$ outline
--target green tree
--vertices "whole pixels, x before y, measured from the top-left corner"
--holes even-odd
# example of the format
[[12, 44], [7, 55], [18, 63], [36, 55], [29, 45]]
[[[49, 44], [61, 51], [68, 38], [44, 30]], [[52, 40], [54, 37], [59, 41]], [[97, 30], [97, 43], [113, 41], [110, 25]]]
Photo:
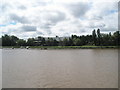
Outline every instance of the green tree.
[[100, 29], [98, 29], [97, 32], [97, 38], [98, 44], [100, 47], [101, 43], [101, 38]]
[[35, 39], [33, 38], [29, 38], [27, 41], [27, 45], [30, 46], [34, 46], [36, 44], [34, 43]]
[[63, 40], [63, 44], [64, 46], [68, 46], [69, 44], [69, 42], [67, 38], [64, 38]]
[[74, 45], [73, 42], [72, 38], [70, 37], [68, 41], [69, 41], [68, 44], [69, 42], [69, 46], [73, 46]]
[[9, 35], [5, 34], [6, 35], [2, 36], [2, 46], [11, 46], [11, 40]]
[[75, 38], [74, 37], [73, 42], [75, 46], [80, 46], [81, 44], [81, 40], [79, 38]]
[[18, 37], [11, 35], [13, 36], [10, 36], [6, 34], [3, 36], [2, 37], [2, 46], [16, 46], [17, 44], [17, 40], [19, 40], [19, 38], [16, 38]]
[[2, 38], [0, 38], [0, 46], [2, 46]]
[[94, 30], [93, 29], [92, 34], [94, 45], [96, 45], [97, 35], [96, 36], [96, 31]]
[[116, 46], [119, 46], [120, 44], [120, 31], [116, 31], [116, 33], [115, 31], [113, 35], [114, 39], [114, 42]]
[[22, 39], [20, 39], [17, 41], [17, 45], [20, 46], [26, 46], [26, 41]]
[[17, 44], [17, 40], [18, 40], [20, 39], [15, 36], [11, 36], [10, 38], [11, 42], [11, 46], [16, 46]]

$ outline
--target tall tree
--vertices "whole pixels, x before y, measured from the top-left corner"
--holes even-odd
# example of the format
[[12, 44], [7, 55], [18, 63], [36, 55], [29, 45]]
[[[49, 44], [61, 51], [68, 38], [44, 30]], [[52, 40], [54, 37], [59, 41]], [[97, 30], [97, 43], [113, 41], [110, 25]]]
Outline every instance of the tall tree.
[[98, 44], [100, 47], [101, 43], [101, 38], [100, 29], [98, 29], [97, 32], [97, 38]]
[[92, 32], [92, 34], [94, 45], [96, 45], [97, 36], [96, 33], [95, 28]]
[[63, 44], [64, 46], [68, 46], [69, 44], [69, 42], [67, 38], [64, 38], [63, 40]]
[[114, 31], [113, 38], [114, 36], [114, 41], [115, 45], [119, 46], [120, 44], [120, 31], [116, 31], [115, 33]]
[[34, 40], [35, 42], [35, 39], [33, 38], [28, 38], [27, 43], [28, 46], [34, 46], [35, 44]]
[[12, 46], [13, 46], [17, 45], [17, 41], [20, 39], [18, 38], [17, 37], [12, 35], [11, 37], [10, 35], [11, 45]]

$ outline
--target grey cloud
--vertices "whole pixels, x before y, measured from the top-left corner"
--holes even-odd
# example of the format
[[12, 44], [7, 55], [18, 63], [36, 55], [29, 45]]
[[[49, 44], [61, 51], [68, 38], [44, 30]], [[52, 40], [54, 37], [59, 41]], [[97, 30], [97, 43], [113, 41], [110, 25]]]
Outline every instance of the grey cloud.
[[22, 5], [18, 7], [19, 9], [23, 10], [28, 9], [23, 5]]
[[41, 32], [39, 31], [35, 32], [39, 35], [45, 35]]
[[11, 8], [13, 7], [8, 3], [2, 3], [0, 7], [0, 11], [3, 13], [6, 12]]
[[54, 33], [52, 32], [50, 27], [50, 29], [49, 29], [41, 29], [40, 27], [40, 30], [35, 32], [39, 35], [47, 35], [45, 34], [50, 35]]
[[101, 27], [101, 32], [112, 32], [118, 30], [118, 28], [111, 27], [107, 28], [103, 27], [102, 29]]
[[40, 25], [40, 28], [45, 29], [50, 29], [52, 25], [53, 27], [54, 24], [47, 22], [48, 23], [44, 23]]
[[37, 29], [37, 27], [35, 26], [23, 25], [21, 28], [21, 30], [27, 32], [36, 31]]
[[101, 16], [94, 16], [93, 15], [92, 20], [102, 20], [104, 18]]
[[11, 20], [12, 20], [16, 22], [23, 23], [21, 24], [30, 23], [27, 18], [23, 16], [19, 16], [15, 14], [11, 14], [9, 15], [10, 19]]
[[33, 5], [33, 7], [44, 6], [46, 6], [48, 3], [43, 0], [36, 0], [36, 1]]
[[52, 34], [52, 31], [50, 29], [48, 29], [46, 30], [47, 34], [50, 34], [48, 35]]
[[[44, 29], [48, 30], [46, 29], [51, 29], [51, 27], [56, 25], [58, 23], [65, 20], [66, 16], [63, 12], [57, 11], [46, 11], [43, 13], [43, 17], [41, 17], [42, 19], [40, 26], [40, 28]], [[43, 23], [43, 21], [44, 21], [44, 22]]]
[[63, 21], [66, 17], [64, 13], [60, 12], [56, 12], [57, 14], [57, 16], [51, 19], [52, 21], [56, 23], [57, 22]]
[[83, 30], [79, 30], [81, 34], [82, 33], [85, 33], [87, 31]]
[[84, 16], [86, 12], [90, 9], [90, 5], [86, 2], [87, 3], [81, 2], [77, 3], [74, 3], [67, 5], [66, 6], [71, 13], [76, 17]]
[[97, 23], [99, 24], [94, 23], [90, 23], [88, 27], [89, 28], [102, 28], [106, 26], [104, 23]]
[[66, 37], [70, 36], [70, 33], [66, 32], [62, 34]]
[[[57, 23], [64, 20], [66, 17], [65, 13], [58, 11], [49, 11], [47, 12], [46, 10], [45, 15], [46, 13], [45, 19], [53, 23]], [[55, 14], [55, 15], [54, 16], [54, 14]]]
[[10, 34], [10, 32], [2, 32], [3, 36], [5, 34]]

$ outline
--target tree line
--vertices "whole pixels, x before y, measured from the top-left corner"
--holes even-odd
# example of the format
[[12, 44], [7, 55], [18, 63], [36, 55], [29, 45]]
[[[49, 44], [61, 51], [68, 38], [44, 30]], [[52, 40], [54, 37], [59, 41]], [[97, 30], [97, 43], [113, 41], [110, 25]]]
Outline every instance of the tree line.
[[0, 40], [2, 40], [2, 46], [80, 46], [87, 45], [102, 46], [116, 46], [120, 45], [120, 31], [117, 31], [112, 34], [110, 33], [107, 34], [103, 33], [100, 32], [100, 29], [96, 29], [98, 30], [93, 30], [91, 35], [81, 35], [83, 36], [72, 35], [69, 37], [64, 37], [63, 39], [57, 36], [54, 38], [47, 37], [49, 38], [47, 38], [39, 36], [35, 38], [28, 38], [27, 40], [21, 39], [16, 36], [12, 35], [12, 36], [6, 34], [1, 37]]

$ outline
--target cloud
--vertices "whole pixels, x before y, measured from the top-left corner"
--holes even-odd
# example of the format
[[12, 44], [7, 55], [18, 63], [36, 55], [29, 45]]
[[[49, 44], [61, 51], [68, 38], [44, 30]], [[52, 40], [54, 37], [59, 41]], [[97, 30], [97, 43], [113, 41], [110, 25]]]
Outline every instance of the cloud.
[[28, 9], [23, 5], [19, 6], [18, 8], [23, 10]]
[[11, 14], [9, 15], [10, 21], [14, 21], [14, 22], [26, 24], [26, 23], [30, 23], [26, 17], [24, 16], [19, 16], [15, 14]]
[[27, 32], [31, 32], [32, 30], [32, 32], [37, 30], [36, 27], [36, 26], [24, 25], [21, 27], [20, 28], [24, 33], [24, 31]]
[[46, 17], [45, 16], [46, 20], [53, 22], [54, 23], [55, 23], [59, 22], [65, 19], [65, 14], [61, 12], [57, 11], [55, 12], [47, 12]]
[[[11, 0], [9, 3], [9, 0], [5, 0], [0, 8], [1, 13], [0, 22], [0, 31], [4, 34], [16, 35], [17, 36], [23, 38], [31, 37], [35, 37], [39, 35], [47, 37], [48, 36], [69, 36], [73, 34], [80, 35], [92, 34], [91, 33], [93, 29], [101, 28], [101, 32], [113, 32], [117, 30], [118, 28], [118, 12], [117, 8], [118, 0], [111, 0], [108, 2], [103, 1], [105, 0], [30, 0], [28, 3], [28, 0]], [[16, 23], [14, 24], [9, 24], [11, 23]]]
[[89, 3], [85, 2], [87, 3], [83, 2], [78, 2], [80, 3], [72, 3], [65, 5], [67, 9], [68, 8], [70, 12], [71, 13], [76, 17], [79, 17], [84, 16], [87, 11], [91, 8]]
[[44, 27], [42, 25], [43, 29], [45, 26], [46, 29], [46, 25], [48, 27], [52, 25], [54, 25], [61, 21], [63, 21], [66, 17], [64, 13], [59, 11], [44, 11], [43, 13], [42, 11], [41, 18], [40, 16], [42, 24], [44, 24]]

